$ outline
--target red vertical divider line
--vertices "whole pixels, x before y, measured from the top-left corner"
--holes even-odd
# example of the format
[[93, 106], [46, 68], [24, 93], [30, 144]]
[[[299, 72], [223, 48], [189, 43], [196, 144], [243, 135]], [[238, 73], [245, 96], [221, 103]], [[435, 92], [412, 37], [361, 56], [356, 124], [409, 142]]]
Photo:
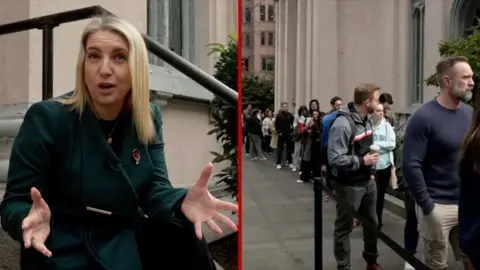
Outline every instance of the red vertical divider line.
[[237, 74], [238, 78], [238, 92], [237, 121], [237, 130], [238, 134], [237, 138], [238, 142], [238, 178], [238, 202], [239, 206], [238, 219], [238, 269], [241, 270], [242, 268], [242, 202], [242, 161], [243, 139], [242, 111], [243, 108], [242, 103], [242, 80], [243, 66], [242, 47], [243, 30], [242, 32], [243, 17], [242, 0], [237, 0], [238, 8], [237, 15], [238, 23], [238, 36], [237, 51], [238, 49], [237, 58], [237, 66], [238, 70]]

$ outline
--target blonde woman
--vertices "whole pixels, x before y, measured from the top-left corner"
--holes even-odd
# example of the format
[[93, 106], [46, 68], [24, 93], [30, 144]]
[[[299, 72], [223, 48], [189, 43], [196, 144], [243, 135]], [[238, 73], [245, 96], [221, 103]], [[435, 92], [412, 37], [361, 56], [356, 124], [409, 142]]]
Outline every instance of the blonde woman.
[[[173, 188], [168, 178], [163, 144], [161, 111], [157, 106], [149, 103], [149, 73], [147, 51], [141, 35], [130, 23], [116, 17], [103, 17], [88, 24], [81, 37], [81, 46], [76, 69], [76, 87], [73, 93], [62, 98], [35, 103], [27, 112], [12, 149], [6, 192], [0, 207], [2, 228], [23, 246], [21, 261], [22, 269], [63, 270], [90, 269], [127, 270], [163, 268], [173, 265], [178, 269], [212, 269], [207, 250], [198, 260], [198, 246], [205, 247], [198, 239], [202, 237], [201, 227], [204, 222], [215, 232], [222, 233], [214, 219], [236, 230], [235, 224], [217, 210], [237, 211], [237, 206], [214, 198], [207, 190], [207, 183], [212, 172], [212, 164], [206, 166], [196, 184], [190, 189]], [[156, 266], [150, 264], [155, 260], [149, 252], [158, 258]], [[181, 250], [175, 242], [182, 242]], [[187, 251], [187, 257], [183, 257], [182, 251]], [[172, 261], [172, 258], [183, 258], [179, 261]], [[195, 267], [188, 263], [201, 263]]]
[[[377, 104], [372, 115], [373, 125], [374, 144], [380, 147], [379, 157], [376, 166], [375, 164], [376, 174], [375, 178], [377, 187], [377, 197], [376, 208], [378, 224], [378, 229], [382, 229], [383, 225], [383, 213], [386, 190], [392, 178], [393, 152], [396, 146], [396, 135], [391, 125], [384, 117], [384, 108], [382, 104]], [[396, 186], [395, 182], [392, 186]]]

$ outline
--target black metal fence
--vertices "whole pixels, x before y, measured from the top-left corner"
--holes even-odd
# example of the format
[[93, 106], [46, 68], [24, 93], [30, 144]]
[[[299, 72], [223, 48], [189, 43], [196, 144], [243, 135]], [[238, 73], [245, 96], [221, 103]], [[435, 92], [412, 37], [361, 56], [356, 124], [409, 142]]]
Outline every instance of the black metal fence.
[[344, 200], [336, 196], [326, 185], [326, 181], [325, 177], [319, 177], [314, 179], [314, 230], [315, 262], [315, 270], [323, 270], [323, 245], [322, 247], [323, 239], [323, 195], [322, 191], [334, 199], [337, 204], [357, 218], [364, 228], [371, 231], [390, 248], [398, 255], [401, 257], [417, 270], [432, 270], [419, 260], [410, 254], [400, 245], [377, 228], [364, 217], [354, 210], [352, 206]]
[[[63, 24], [91, 18], [98, 16], [110, 15], [114, 16], [114, 14], [105, 9], [100, 6], [92, 6], [86, 8], [78, 9], [25, 20], [0, 25], [0, 35], [4, 35], [8, 34], [36, 29], [41, 30], [43, 34], [42, 49], [42, 99], [48, 99], [53, 97], [53, 56], [53, 40], [54, 28]], [[237, 107], [238, 94], [233, 90], [202, 70], [175, 53], [166, 48], [148, 36], [143, 34], [144, 39], [148, 50], [190, 78], [233, 106]]]

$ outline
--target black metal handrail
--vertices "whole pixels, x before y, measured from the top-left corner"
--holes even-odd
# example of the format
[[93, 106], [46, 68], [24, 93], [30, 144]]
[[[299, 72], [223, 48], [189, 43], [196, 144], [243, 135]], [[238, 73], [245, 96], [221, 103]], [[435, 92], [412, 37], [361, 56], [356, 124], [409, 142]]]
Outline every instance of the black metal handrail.
[[[0, 25], [0, 35], [3, 35], [35, 29], [41, 29], [43, 34], [42, 65], [42, 99], [48, 99], [53, 97], [53, 32], [54, 28], [62, 24], [91, 18], [96, 16], [109, 15], [115, 16], [114, 14], [100, 6], [90, 6], [92, 7], [83, 8], [39, 17]], [[237, 107], [238, 93], [191, 63], [162, 45], [147, 35], [143, 34], [144, 39], [148, 50], [155, 55], [213, 93], [233, 106]]]

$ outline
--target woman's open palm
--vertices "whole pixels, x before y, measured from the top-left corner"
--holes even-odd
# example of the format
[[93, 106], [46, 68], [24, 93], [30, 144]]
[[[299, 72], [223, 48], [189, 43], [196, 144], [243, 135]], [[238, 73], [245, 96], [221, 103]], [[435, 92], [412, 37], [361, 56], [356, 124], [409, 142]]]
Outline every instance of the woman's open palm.
[[52, 255], [51, 251], [46, 248], [45, 242], [50, 233], [50, 223], [51, 213], [49, 208], [47, 204], [42, 197], [38, 189], [32, 187], [31, 192], [31, 196], [33, 203], [31, 208], [27, 217], [23, 220], [22, 225], [24, 244], [25, 248], [33, 247], [34, 249], [48, 257]]
[[213, 170], [213, 166], [210, 162], [203, 170], [200, 177], [194, 186], [190, 188], [182, 204], [181, 209], [186, 218], [194, 223], [196, 235], [200, 240], [202, 237], [202, 223], [206, 223], [210, 229], [218, 234], [223, 234], [221, 228], [217, 225], [216, 221], [223, 223], [233, 230], [237, 230], [236, 224], [226, 216], [218, 211], [221, 210], [234, 212], [238, 212], [238, 206], [232, 203], [220, 200], [211, 195], [208, 190], [207, 185]]

